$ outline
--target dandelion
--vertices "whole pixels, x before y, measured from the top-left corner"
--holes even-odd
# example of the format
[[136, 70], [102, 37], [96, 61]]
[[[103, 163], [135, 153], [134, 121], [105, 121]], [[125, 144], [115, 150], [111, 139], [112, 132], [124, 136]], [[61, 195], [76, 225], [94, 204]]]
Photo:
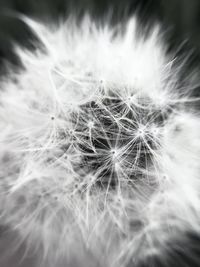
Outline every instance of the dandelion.
[[[117, 27], [94, 22], [89, 16], [85, 16], [79, 23], [71, 17], [64, 23], [55, 27], [24, 17], [20, 17], [37, 37], [41, 43], [35, 51], [31, 51], [16, 47], [16, 51], [23, 65], [23, 70], [16, 72], [10, 70], [7, 78], [1, 81], [0, 104], [0, 140], [1, 144], [0, 159], [1, 163], [0, 198], [1, 223], [18, 232], [22, 242], [26, 242], [28, 249], [36, 248], [41, 251], [44, 260], [55, 266], [57, 260], [63, 257], [70, 261], [76, 256], [81, 262], [89, 252], [98, 262], [104, 254], [107, 266], [138, 266], [141, 262], [151, 256], [168, 257], [172, 241], [178, 239], [186, 232], [193, 231], [199, 232], [200, 191], [199, 174], [200, 141], [199, 136], [200, 120], [194, 109], [188, 107], [188, 103], [198, 100], [191, 97], [194, 84], [194, 79], [185, 81], [185, 86], [180, 87], [179, 80], [183, 66], [176, 68], [174, 55], [168, 55], [157, 26], [146, 36], [140, 37], [136, 34], [137, 22], [134, 17], [128, 21], [123, 32]], [[9, 77], [15, 76], [17, 83]]]

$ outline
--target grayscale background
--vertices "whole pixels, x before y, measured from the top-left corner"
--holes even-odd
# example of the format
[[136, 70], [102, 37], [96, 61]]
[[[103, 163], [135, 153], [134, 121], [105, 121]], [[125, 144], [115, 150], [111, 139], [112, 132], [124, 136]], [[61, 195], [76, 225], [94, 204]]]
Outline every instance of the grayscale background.
[[[186, 40], [186, 43], [183, 49], [188, 50], [193, 52], [190, 63], [199, 65], [200, 45], [200, 0], [98, 0], [73, 0], [69, 1], [65, 0], [0, 0], [0, 74], [4, 75], [4, 69], [3, 65], [6, 59], [18, 66], [18, 60], [12, 51], [12, 45], [13, 41], [18, 42], [22, 45], [32, 47], [30, 41], [33, 37], [25, 25], [10, 14], [14, 11], [41, 18], [56, 20], [61, 16], [67, 16], [70, 12], [78, 13], [81, 9], [90, 10], [97, 18], [102, 16], [111, 7], [114, 11], [114, 20], [120, 21], [123, 16], [127, 17], [136, 11], [142, 23], [147, 24], [154, 21], [159, 21], [163, 24], [163, 29], [168, 37], [169, 49], [173, 49], [177, 47]], [[23, 257], [25, 249], [24, 245], [11, 256], [10, 246], [15, 242], [17, 243], [17, 234], [13, 232], [6, 226], [1, 225], [0, 230], [0, 267], [42, 267], [35, 265], [35, 255], [28, 255], [21, 263], [21, 257]], [[88, 260], [87, 267], [93, 267], [97, 266], [95, 263]], [[65, 263], [61, 263], [54, 267], [68, 267]], [[200, 246], [200, 242], [195, 238], [191, 238], [191, 242], [197, 242]], [[69, 267], [74, 267], [78, 267], [78, 263], [71, 263]], [[199, 94], [199, 89], [197, 93]]]

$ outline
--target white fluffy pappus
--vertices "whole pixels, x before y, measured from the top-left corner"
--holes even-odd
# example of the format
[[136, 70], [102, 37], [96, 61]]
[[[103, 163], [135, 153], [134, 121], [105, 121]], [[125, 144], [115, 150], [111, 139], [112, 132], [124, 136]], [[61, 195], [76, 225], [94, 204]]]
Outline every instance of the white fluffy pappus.
[[135, 267], [142, 260], [151, 255], [165, 255], [165, 251], [170, 251], [170, 242], [180, 238], [187, 231], [200, 231], [200, 179], [199, 175], [200, 137], [200, 123], [199, 114], [188, 104], [198, 100], [191, 97], [193, 89], [198, 83], [189, 77], [180, 87], [179, 76], [184, 65], [176, 64], [177, 59], [167, 54], [158, 26], [146, 36], [137, 34], [137, 20], [133, 17], [124, 25], [110, 26], [93, 21], [88, 15], [78, 23], [71, 17], [66, 22], [54, 27], [23, 17], [22, 18], [44, 46], [32, 51], [16, 47], [16, 52], [25, 68], [17, 72], [10, 70], [9, 75], [1, 80], [0, 103], [0, 165], [0, 209], [1, 213], [0, 222], [19, 232], [22, 243], [25, 239], [28, 248], [42, 248], [43, 260], [50, 259], [49, 266], [54, 266], [57, 259], [64, 256], [69, 261], [75, 257], [83, 263], [85, 255], [89, 254], [98, 262], [104, 261], [101, 266], [128, 266], [131, 262]]

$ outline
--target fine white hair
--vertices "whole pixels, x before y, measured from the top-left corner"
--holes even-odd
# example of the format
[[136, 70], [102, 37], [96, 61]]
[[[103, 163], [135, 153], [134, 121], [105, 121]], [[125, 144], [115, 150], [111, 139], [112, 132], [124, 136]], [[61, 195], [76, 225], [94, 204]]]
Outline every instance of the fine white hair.
[[1, 213], [0, 222], [18, 232], [20, 238], [19, 245], [25, 241], [28, 249], [42, 251], [42, 261], [49, 261], [49, 266], [56, 266], [56, 261], [64, 256], [70, 262], [75, 258], [84, 265], [85, 255], [89, 255], [97, 262], [104, 261], [103, 266], [126, 266], [131, 262], [135, 265], [152, 255], [165, 257], [165, 253], [171, 251], [170, 243], [191, 230], [200, 233], [200, 179], [199, 175], [200, 139], [200, 125], [199, 114], [193, 107], [193, 103], [199, 100], [193, 97], [193, 90], [199, 85], [194, 72], [182, 79], [182, 73], [186, 62], [167, 52], [159, 26], [155, 26], [145, 34], [140, 33], [136, 17], [130, 19], [122, 25], [112, 26], [108, 23], [95, 22], [88, 14], [78, 22], [72, 16], [58, 25], [50, 25], [25, 17], [20, 17], [39, 40], [37, 48], [33, 50], [23, 49], [15, 44], [15, 50], [23, 66], [20, 70], [10, 68], [6, 77], [1, 78], [0, 103], [0, 209]]

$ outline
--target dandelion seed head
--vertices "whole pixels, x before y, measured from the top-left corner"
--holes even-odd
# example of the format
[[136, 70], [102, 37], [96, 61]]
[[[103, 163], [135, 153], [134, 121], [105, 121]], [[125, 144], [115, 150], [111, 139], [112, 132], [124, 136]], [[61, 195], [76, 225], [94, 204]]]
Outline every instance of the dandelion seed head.
[[50, 257], [53, 250], [55, 258], [65, 255], [72, 255], [78, 248], [83, 255], [86, 250], [97, 257], [106, 252], [109, 256], [107, 261], [109, 266], [126, 266], [130, 260], [136, 264], [143, 258], [149, 255], [162, 253], [165, 248], [169, 249], [168, 242], [190, 228], [199, 230], [199, 166], [198, 162], [200, 150], [199, 133], [199, 120], [192, 110], [187, 110], [185, 103], [192, 100], [187, 88], [181, 95], [177, 93], [179, 70], [173, 67], [174, 57], [167, 54], [158, 28], [153, 29], [146, 38], [141, 38], [136, 35], [137, 22], [135, 18], [128, 21], [123, 34], [113, 26], [99, 25], [86, 15], [79, 25], [72, 17], [56, 28], [27, 18], [21, 18], [39, 39], [44, 48], [28, 51], [17, 47], [16, 51], [24, 67], [23, 71], [16, 73], [10, 69], [10, 75], [16, 76], [17, 84], [10, 79], [2, 82], [0, 106], [1, 128], [0, 136], [1, 146], [0, 159], [2, 167], [0, 172], [1, 214], [1, 221], [19, 232], [21, 239], [26, 241], [30, 246], [42, 247], [44, 257]]

